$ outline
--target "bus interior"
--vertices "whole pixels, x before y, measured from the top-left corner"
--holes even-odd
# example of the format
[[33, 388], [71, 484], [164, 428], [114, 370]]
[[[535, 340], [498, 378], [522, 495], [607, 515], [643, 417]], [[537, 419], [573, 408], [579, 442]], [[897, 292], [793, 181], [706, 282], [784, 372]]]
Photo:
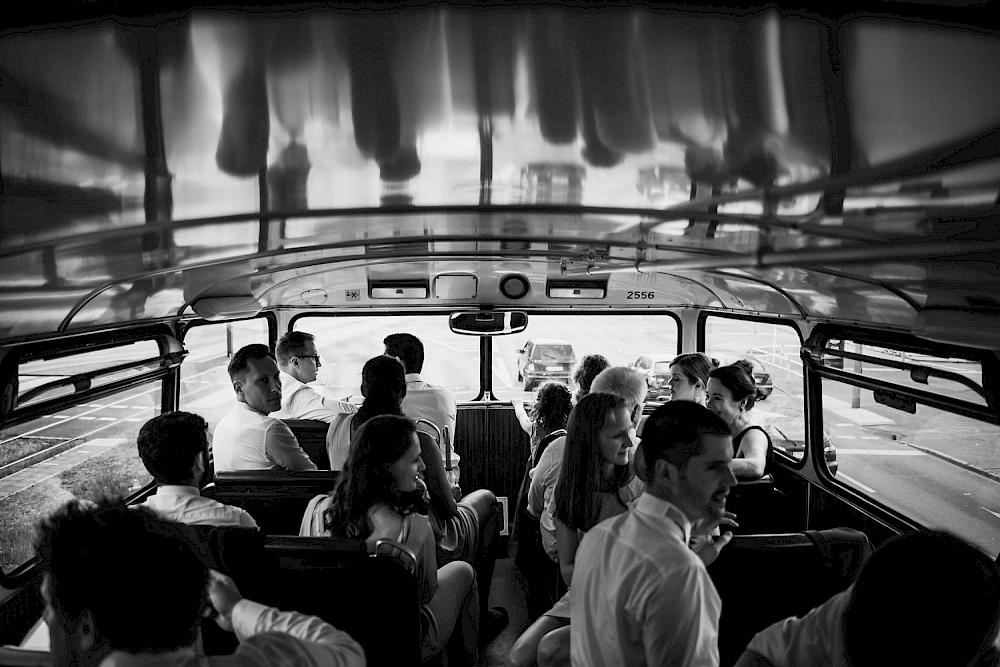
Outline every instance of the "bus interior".
[[[492, 600], [509, 608], [511, 624], [486, 650], [483, 665], [499, 665], [528, 620], [510, 532], [529, 447], [511, 400], [533, 403], [539, 385], [551, 379], [572, 384], [571, 368], [588, 353], [640, 370], [650, 381], [646, 412], [669, 399], [662, 371], [681, 352], [701, 351], [726, 362], [749, 358], [760, 390], [754, 412], [775, 446], [765, 481], [748, 491], [729, 567], [759, 563], [761, 598], [823, 590], [815, 572], [791, 559], [753, 560], [756, 535], [783, 535], [790, 545], [808, 531], [861, 530], [873, 546], [918, 527], [946, 529], [996, 559], [1000, 548], [1000, 39], [988, 3], [874, 3], [813, 13], [776, 4], [736, 8], [668, 4], [528, 5], [168, 5], [156, 15], [119, 3], [41, 3], [4, 23], [0, 44], [0, 645], [31, 645], [42, 611], [32, 526], [67, 500], [119, 493], [138, 503], [156, 490], [135, 449], [138, 427], [157, 414], [177, 410], [199, 413], [213, 427], [235, 402], [225, 365], [235, 350], [249, 343], [275, 344], [289, 330], [313, 333], [323, 365], [318, 382], [330, 396], [360, 403], [360, 369], [392, 332], [413, 332], [426, 346], [425, 378], [454, 392], [459, 412], [450, 442], [462, 490], [491, 489], [504, 508]], [[384, 615], [395, 595], [413, 595], [406, 578], [379, 572], [365, 555], [344, 551], [340, 568], [322, 566], [324, 544], [295, 542], [305, 500], [333, 486], [328, 473], [217, 478], [213, 494], [259, 513], [265, 548], [286, 558], [287, 591], [347, 582], [344, 572], [385, 582], [385, 597], [349, 602], [362, 620]], [[722, 662], [729, 665], [764, 619], [749, 613], [721, 628]], [[300, 424], [302, 441], [324, 433]]]

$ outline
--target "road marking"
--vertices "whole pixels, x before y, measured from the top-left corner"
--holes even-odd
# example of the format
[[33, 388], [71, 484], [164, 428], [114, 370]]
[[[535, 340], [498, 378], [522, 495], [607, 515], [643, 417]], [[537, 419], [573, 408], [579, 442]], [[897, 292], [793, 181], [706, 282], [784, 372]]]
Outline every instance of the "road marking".
[[112, 417], [100, 417], [96, 420], [103, 421], [114, 421], [118, 418]]
[[76, 418], [83, 421], [91, 421], [96, 419], [95, 417], [91, 416], [80, 416]]
[[848, 435], [841, 435], [837, 434], [837, 440], [846, 440], [848, 439], [853, 440], [858, 438], [856, 436]]
[[845, 480], [851, 484], [856, 486], [867, 492], [872, 494], [876, 493], [876, 490], [861, 483], [839, 470], [837, 477]]
[[880, 449], [861, 449], [841, 448], [837, 447], [837, 454], [845, 454], [869, 455], [884, 456], [912, 456], [917, 457], [922, 456], [926, 456], [925, 452], [910, 450]]
[[1000, 513], [998, 513], [994, 511], [981, 506], [980, 506], [982, 510], [983, 509], [993, 515], [999, 519], [1000, 519]]
[[880, 440], [885, 439], [878, 436], [861, 436], [859, 437], [863, 440]]
[[847, 427], [856, 425], [852, 422], [844, 422], [840, 423], [836, 423], [835, 425], [839, 427]]

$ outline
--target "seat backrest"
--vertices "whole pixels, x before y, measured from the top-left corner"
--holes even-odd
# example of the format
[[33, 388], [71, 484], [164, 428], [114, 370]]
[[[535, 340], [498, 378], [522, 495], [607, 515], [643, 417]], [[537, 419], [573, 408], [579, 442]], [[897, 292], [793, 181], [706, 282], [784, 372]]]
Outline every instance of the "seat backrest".
[[237, 471], [217, 473], [214, 482], [202, 489], [202, 495], [223, 503], [243, 508], [253, 516], [261, 530], [270, 535], [297, 535], [303, 514], [309, 501], [316, 495], [331, 492], [338, 474], [330, 471], [296, 471], [268, 470], [264, 471]]
[[269, 590], [261, 601], [281, 609], [293, 609], [302, 613], [317, 615], [336, 627], [349, 633], [365, 649], [368, 665], [420, 665], [420, 610], [416, 579], [393, 557], [369, 555], [363, 540], [322, 537], [317, 538], [280, 536], [267, 538], [265, 553], [273, 564], [267, 581]]
[[320, 470], [330, 470], [330, 463], [326, 443], [327, 433], [330, 425], [326, 422], [321, 420], [293, 419], [283, 419], [284, 423], [291, 429], [301, 447]]
[[720, 660], [723, 665], [732, 665], [756, 633], [775, 622], [791, 616], [801, 616], [833, 595], [844, 590], [854, 581], [861, 566], [873, 549], [865, 533], [847, 528], [835, 528], [807, 533], [735, 535], [708, 570], [722, 600], [722, 610], [719, 629]]

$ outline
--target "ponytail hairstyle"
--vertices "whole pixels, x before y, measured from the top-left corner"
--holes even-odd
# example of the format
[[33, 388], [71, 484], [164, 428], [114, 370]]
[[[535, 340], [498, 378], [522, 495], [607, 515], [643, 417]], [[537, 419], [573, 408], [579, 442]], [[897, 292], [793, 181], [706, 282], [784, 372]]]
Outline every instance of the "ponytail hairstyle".
[[610, 363], [607, 358], [599, 354], [590, 354], [584, 356], [580, 361], [573, 375], [573, 380], [577, 385], [577, 390], [573, 397], [574, 402], [579, 402], [585, 395], [591, 391], [591, 385], [596, 376], [606, 369], [610, 367]]
[[[598, 436], [613, 410], [624, 407], [627, 403], [620, 396], [602, 393], [588, 393], [573, 409], [568, 422], [566, 440], [559, 478], [555, 491], [555, 517], [571, 528], [584, 531], [588, 530], [597, 522], [599, 506], [595, 499], [602, 483], [601, 477], [603, 460]], [[630, 464], [615, 467], [614, 482], [615, 492], [627, 485], [635, 474]]]
[[365, 399], [358, 411], [353, 417], [351, 423], [352, 431], [371, 418], [378, 415], [402, 415], [401, 402], [406, 393], [405, 370], [397, 358], [385, 355], [380, 355], [367, 361], [363, 367], [361, 391]]
[[415, 499], [414, 494], [400, 495], [393, 490], [393, 466], [412, 445], [412, 435], [416, 433], [415, 423], [401, 415], [378, 415], [363, 423], [354, 431], [348, 456], [334, 486], [330, 507], [324, 513], [325, 526], [332, 536], [366, 539], [372, 531], [368, 518], [369, 509], [377, 503], [387, 503], [400, 514], [412, 513]]
[[755, 404], [757, 392], [756, 383], [753, 376], [753, 365], [749, 360], [741, 359], [735, 363], [712, 370], [709, 374], [709, 378], [715, 378], [730, 391], [735, 401], [740, 402], [746, 400], [745, 411], [751, 410]]

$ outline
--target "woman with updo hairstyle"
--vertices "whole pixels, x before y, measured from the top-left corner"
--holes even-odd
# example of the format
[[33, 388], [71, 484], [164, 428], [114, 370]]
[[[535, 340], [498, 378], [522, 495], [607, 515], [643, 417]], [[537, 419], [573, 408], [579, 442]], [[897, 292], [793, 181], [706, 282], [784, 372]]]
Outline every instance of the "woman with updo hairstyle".
[[710, 358], [702, 352], [682, 354], [673, 359], [669, 368], [670, 376], [668, 383], [671, 393], [671, 400], [683, 400], [692, 401], [704, 406], [707, 402], [707, 388], [710, 372], [719, 366], [718, 361]]
[[769, 436], [761, 426], [753, 424], [747, 414], [754, 406], [757, 389], [752, 373], [753, 367], [751, 362], [744, 359], [727, 366], [714, 369], [709, 374], [706, 407], [724, 420], [730, 428], [734, 449], [731, 469], [737, 478], [751, 480], [760, 478], [764, 475], [771, 456], [772, 443]]
[[[457, 560], [438, 567], [434, 534], [427, 516], [419, 513], [424, 464], [414, 422], [400, 415], [380, 415], [367, 420], [354, 430], [349, 455], [331, 494], [317, 496], [309, 503], [300, 528], [300, 535], [361, 538], [372, 552], [379, 539], [387, 538], [402, 543], [415, 555], [415, 573], [420, 604], [421, 652], [425, 661], [441, 654], [452, 643], [451, 659], [462, 665], [478, 665], [477, 637], [479, 627], [480, 605], [475, 570], [466, 562]], [[387, 628], [387, 641], [391, 641], [391, 628]]]

